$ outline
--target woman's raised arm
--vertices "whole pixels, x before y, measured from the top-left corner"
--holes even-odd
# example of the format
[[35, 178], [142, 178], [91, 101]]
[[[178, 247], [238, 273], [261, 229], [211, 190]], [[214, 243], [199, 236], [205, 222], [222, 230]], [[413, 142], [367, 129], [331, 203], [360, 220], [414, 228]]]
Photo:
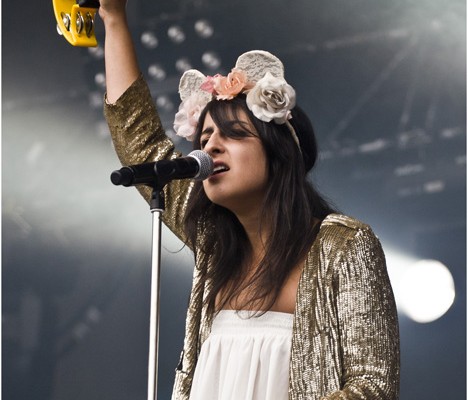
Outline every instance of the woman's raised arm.
[[111, 104], [115, 102], [138, 77], [140, 72], [132, 39], [128, 26], [126, 12], [126, 0], [100, 0], [99, 14], [104, 23], [105, 29], [105, 63], [106, 73], [107, 101]]

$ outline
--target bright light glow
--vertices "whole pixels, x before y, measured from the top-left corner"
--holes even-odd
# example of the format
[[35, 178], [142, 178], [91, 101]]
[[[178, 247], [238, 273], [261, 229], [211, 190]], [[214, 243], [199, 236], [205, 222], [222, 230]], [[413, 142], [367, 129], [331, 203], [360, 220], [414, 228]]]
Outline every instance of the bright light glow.
[[380, 151], [386, 148], [389, 144], [388, 140], [387, 140], [380, 138], [370, 142], [361, 144], [359, 147], [359, 151], [363, 153], [371, 153]]
[[423, 187], [425, 192], [430, 193], [435, 193], [443, 191], [445, 188], [445, 182], [441, 180], [435, 180], [433, 181], [432, 181], [425, 183]]
[[413, 174], [417, 174], [422, 172], [426, 169], [423, 164], [419, 163], [406, 163], [408, 164], [401, 165], [395, 168], [394, 170], [394, 174], [399, 177], [413, 175]]
[[88, 50], [89, 54], [94, 58], [97, 59], [103, 59], [104, 57], [104, 51], [103, 47], [99, 46], [95, 46], [97, 47], [89, 47]]
[[455, 288], [453, 278], [447, 267], [438, 261], [434, 260], [420, 260], [405, 271], [398, 283], [397, 293], [403, 312], [416, 322], [423, 323], [431, 322], [439, 318], [446, 313], [453, 303], [455, 296]]
[[153, 79], [158, 80], [156, 81], [161, 81], [165, 79], [167, 75], [166, 72], [162, 66], [158, 64], [151, 64], [148, 68], [148, 75]]
[[158, 109], [163, 110], [167, 112], [169, 112], [173, 111], [174, 107], [174, 105], [170, 99], [167, 95], [162, 95], [157, 97], [156, 102]]
[[88, 98], [89, 104], [91, 108], [97, 110], [97, 109], [101, 110], [103, 106], [103, 96], [101, 92], [102, 91], [90, 91], [88, 94]]
[[214, 29], [210, 22], [206, 20], [202, 19], [195, 22], [194, 29], [195, 27], [195, 32], [201, 37], [205, 39], [206, 39], [212, 36], [214, 32]]
[[384, 251], [386, 259], [387, 269], [394, 293], [397, 306], [399, 312], [402, 311], [402, 306], [400, 297], [399, 284], [401, 281], [403, 274], [408, 270], [409, 266], [413, 265], [417, 260], [410, 255], [401, 252], [401, 250], [386, 246], [384, 246]]
[[215, 52], [210, 51], [206, 52], [202, 55], [202, 61], [208, 68], [213, 69], [217, 69], [221, 66], [221, 61], [219, 57]]
[[96, 85], [101, 88], [105, 88], [106, 86], [106, 77], [104, 72], [100, 72], [96, 74], [95, 75], [94, 80]]
[[158, 46], [159, 42], [154, 32], [148, 31], [146, 31], [142, 33], [141, 37], [141, 41], [144, 46], [149, 49], [154, 49]]
[[190, 62], [187, 58], [181, 58], [176, 61], [175, 66], [178, 71], [183, 73], [184, 72], [192, 68], [192, 66]]
[[168, 37], [175, 43], [179, 44], [185, 41], [186, 36], [183, 30], [180, 26], [176, 25], [174, 25], [168, 28]]

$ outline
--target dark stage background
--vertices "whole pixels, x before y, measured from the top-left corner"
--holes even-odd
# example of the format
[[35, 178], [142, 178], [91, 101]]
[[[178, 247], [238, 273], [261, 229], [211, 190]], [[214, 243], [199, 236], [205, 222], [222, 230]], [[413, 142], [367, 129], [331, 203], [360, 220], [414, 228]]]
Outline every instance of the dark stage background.
[[[279, 0], [129, 0], [130, 24], [136, 41], [142, 69], [149, 82], [168, 132], [179, 103], [175, 92], [181, 72], [175, 66], [191, 65], [208, 73], [229, 71], [240, 53], [252, 49], [270, 50], [284, 61], [288, 81], [298, 90], [298, 102], [313, 119], [321, 149], [321, 162], [311, 179], [342, 211], [371, 224], [383, 243], [399, 306], [402, 347], [401, 400], [465, 399], [466, 361], [466, 7], [464, 1], [368, 0], [343, 1]], [[110, 172], [119, 167], [102, 114], [103, 74], [102, 49], [74, 48], [57, 35], [51, 1], [2, 1], [2, 392], [4, 400], [137, 400], [146, 398], [150, 263], [151, 219], [148, 206], [133, 189], [114, 187], [109, 180]], [[170, 399], [174, 371], [182, 344], [185, 313], [192, 274], [192, 255], [165, 229], [164, 233], [159, 399]], [[432, 322], [418, 323], [408, 316], [402, 300], [428, 303], [421, 293], [427, 283], [417, 278], [407, 290], [399, 286], [414, 261], [433, 258], [445, 264], [454, 280], [455, 298], [447, 312]], [[430, 288], [431, 300], [443, 296], [442, 279]], [[178, 44], [168, 37], [169, 27], [176, 25], [174, 41], [186, 38]], [[98, 38], [102, 42], [102, 23], [97, 21]], [[179, 149], [189, 152], [187, 145], [178, 142]]]

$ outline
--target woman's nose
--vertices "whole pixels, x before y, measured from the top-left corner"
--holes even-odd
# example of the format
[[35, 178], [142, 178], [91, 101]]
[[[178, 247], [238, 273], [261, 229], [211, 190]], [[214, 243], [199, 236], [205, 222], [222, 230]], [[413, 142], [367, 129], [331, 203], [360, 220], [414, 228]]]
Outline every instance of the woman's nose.
[[203, 150], [209, 154], [211, 155], [222, 152], [224, 148], [222, 138], [217, 133], [213, 133], [210, 137]]

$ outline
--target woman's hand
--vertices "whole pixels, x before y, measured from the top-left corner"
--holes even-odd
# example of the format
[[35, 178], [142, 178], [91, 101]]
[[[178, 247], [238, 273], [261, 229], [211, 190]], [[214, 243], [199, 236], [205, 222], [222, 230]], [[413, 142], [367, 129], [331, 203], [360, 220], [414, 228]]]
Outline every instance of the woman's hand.
[[126, 6], [127, 0], [100, 0], [99, 14], [102, 20], [106, 23], [106, 18], [115, 17], [126, 19]]

